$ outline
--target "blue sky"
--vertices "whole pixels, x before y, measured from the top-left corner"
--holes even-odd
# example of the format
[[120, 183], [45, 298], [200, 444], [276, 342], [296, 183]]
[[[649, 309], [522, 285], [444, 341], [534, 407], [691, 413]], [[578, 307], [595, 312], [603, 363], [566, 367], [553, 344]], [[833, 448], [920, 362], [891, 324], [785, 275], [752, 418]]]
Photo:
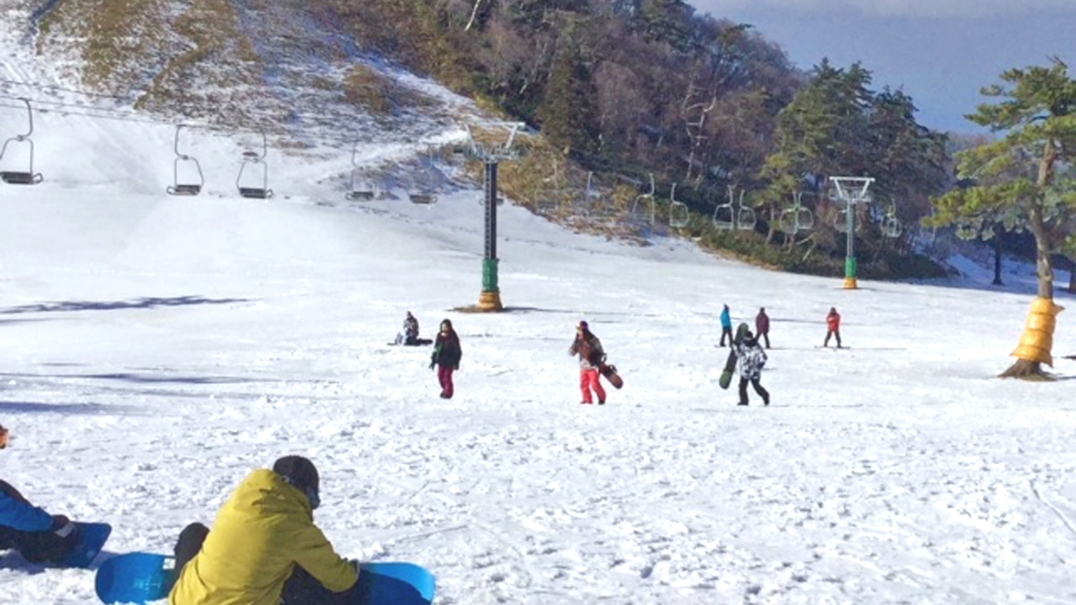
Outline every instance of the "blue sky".
[[877, 91], [886, 85], [904, 90], [916, 102], [918, 122], [932, 128], [958, 132], [981, 132], [980, 128], [962, 117], [987, 100], [979, 94], [980, 87], [999, 82], [998, 74], [1009, 68], [1048, 64], [1048, 56], [1056, 55], [1070, 65], [1070, 74], [1076, 78], [1076, 0], [687, 0], [700, 12], [752, 24], [761, 35], [782, 47], [797, 66], [806, 70], [826, 57], [837, 67], [847, 66], [858, 60], [874, 74], [873, 86]]

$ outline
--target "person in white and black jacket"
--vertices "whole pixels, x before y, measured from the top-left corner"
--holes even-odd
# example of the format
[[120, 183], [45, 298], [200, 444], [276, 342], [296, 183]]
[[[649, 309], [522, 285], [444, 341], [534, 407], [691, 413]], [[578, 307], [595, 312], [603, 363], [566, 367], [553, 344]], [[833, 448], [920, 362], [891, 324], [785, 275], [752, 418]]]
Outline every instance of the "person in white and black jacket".
[[733, 341], [731, 345], [736, 356], [737, 369], [740, 376], [739, 387], [739, 405], [748, 406], [747, 385], [750, 382], [757, 394], [761, 396], [765, 405], [769, 405], [770, 396], [767, 390], [760, 385], [761, 371], [768, 359], [765, 352], [758, 342], [757, 338], [749, 331], [746, 324], [742, 324], [738, 330], [737, 336]]

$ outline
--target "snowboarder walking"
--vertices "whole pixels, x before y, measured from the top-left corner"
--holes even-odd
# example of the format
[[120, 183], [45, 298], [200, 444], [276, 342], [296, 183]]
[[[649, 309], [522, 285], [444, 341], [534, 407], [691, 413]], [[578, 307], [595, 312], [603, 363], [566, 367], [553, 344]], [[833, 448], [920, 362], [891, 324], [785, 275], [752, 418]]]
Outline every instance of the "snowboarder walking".
[[0, 550], [14, 549], [19, 551], [25, 560], [32, 563], [60, 562], [79, 541], [78, 527], [65, 516], [50, 514], [40, 507], [36, 507], [11, 485], [0, 479]]
[[291, 455], [278, 459], [271, 469], [255, 469], [236, 489], [219, 511], [211, 531], [200, 523], [192, 523], [183, 530], [175, 547], [177, 580], [169, 595], [169, 605], [222, 605], [230, 603], [245, 603], [249, 605], [306, 605], [310, 603], [344, 605], [358, 601], [358, 563], [341, 557], [313, 521], [313, 510], [319, 506], [319, 475], [313, 463], [304, 457]]
[[462, 352], [459, 339], [449, 319], [444, 319], [440, 325], [440, 330], [435, 343], [430, 365], [431, 371], [436, 365], [439, 383], [442, 389], [440, 397], [446, 399], [451, 399], [454, 393], [453, 372], [459, 368]]
[[761, 386], [761, 371], [767, 360], [767, 356], [757, 339], [749, 330], [746, 324], [741, 324], [737, 331], [737, 336], [731, 344], [732, 352], [736, 357], [737, 370], [740, 376], [739, 385], [739, 405], [748, 406], [747, 385], [750, 382], [757, 394], [761, 396], [765, 405], [769, 406], [770, 398], [768, 391]]
[[770, 320], [764, 309], [766, 308], [761, 308], [755, 320], [757, 338], [764, 340], [766, 349], [770, 349], [770, 342], [768, 336], [770, 325]]
[[731, 347], [731, 345], [733, 338], [732, 327], [732, 323], [729, 306], [725, 304], [720, 315], [720, 321], [722, 329], [722, 332], [719, 346], [724, 347], [726, 336], [727, 336]]
[[825, 338], [823, 348], [827, 347], [831, 336], [835, 336], [837, 348], [842, 348], [841, 341], [840, 332], [839, 332], [841, 316], [833, 306], [831, 308], [826, 318], [827, 328], [827, 333]]
[[590, 330], [587, 321], [580, 321], [576, 330], [576, 336], [568, 352], [572, 356], [578, 355], [580, 360], [580, 387], [582, 394], [582, 404], [593, 404], [592, 392], [597, 395], [599, 405], [605, 405], [606, 393], [600, 383], [599, 370], [605, 359], [605, 354], [600, 341]]

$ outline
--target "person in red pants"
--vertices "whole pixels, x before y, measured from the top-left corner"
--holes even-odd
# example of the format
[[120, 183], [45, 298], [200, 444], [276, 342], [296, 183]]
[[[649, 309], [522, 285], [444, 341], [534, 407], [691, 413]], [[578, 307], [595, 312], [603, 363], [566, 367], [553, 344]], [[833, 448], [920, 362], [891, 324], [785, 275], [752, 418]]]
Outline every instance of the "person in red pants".
[[459, 368], [462, 352], [459, 339], [449, 319], [444, 319], [440, 325], [440, 330], [435, 342], [434, 350], [431, 357], [430, 369], [438, 368], [438, 379], [442, 390], [440, 396], [444, 399], [451, 399], [454, 393], [454, 387], [452, 378], [453, 372]]
[[590, 332], [587, 321], [580, 321], [577, 327], [575, 339], [569, 350], [569, 355], [578, 355], [580, 360], [580, 386], [582, 394], [582, 404], [593, 404], [592, 392], [597, 395], [599, 405], [605, 405], [606, 393], [600, 383], [599, 374], [600, 365], [606, 359], [600, 340]]

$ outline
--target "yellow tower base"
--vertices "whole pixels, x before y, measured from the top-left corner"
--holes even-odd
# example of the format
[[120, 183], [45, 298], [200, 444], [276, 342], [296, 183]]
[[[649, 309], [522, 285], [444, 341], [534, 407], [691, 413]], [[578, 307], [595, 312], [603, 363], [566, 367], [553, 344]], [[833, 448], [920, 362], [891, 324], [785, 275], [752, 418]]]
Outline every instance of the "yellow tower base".
[[857, 281], [855, 277], [846, 277], [844, 280], [844, 289], [857, 289]]
[[481, 293], [479, 302], [477, 306], [477, 310], [484, 312], [499, 312], [504, 310], [498, 291], [483, 291]]

